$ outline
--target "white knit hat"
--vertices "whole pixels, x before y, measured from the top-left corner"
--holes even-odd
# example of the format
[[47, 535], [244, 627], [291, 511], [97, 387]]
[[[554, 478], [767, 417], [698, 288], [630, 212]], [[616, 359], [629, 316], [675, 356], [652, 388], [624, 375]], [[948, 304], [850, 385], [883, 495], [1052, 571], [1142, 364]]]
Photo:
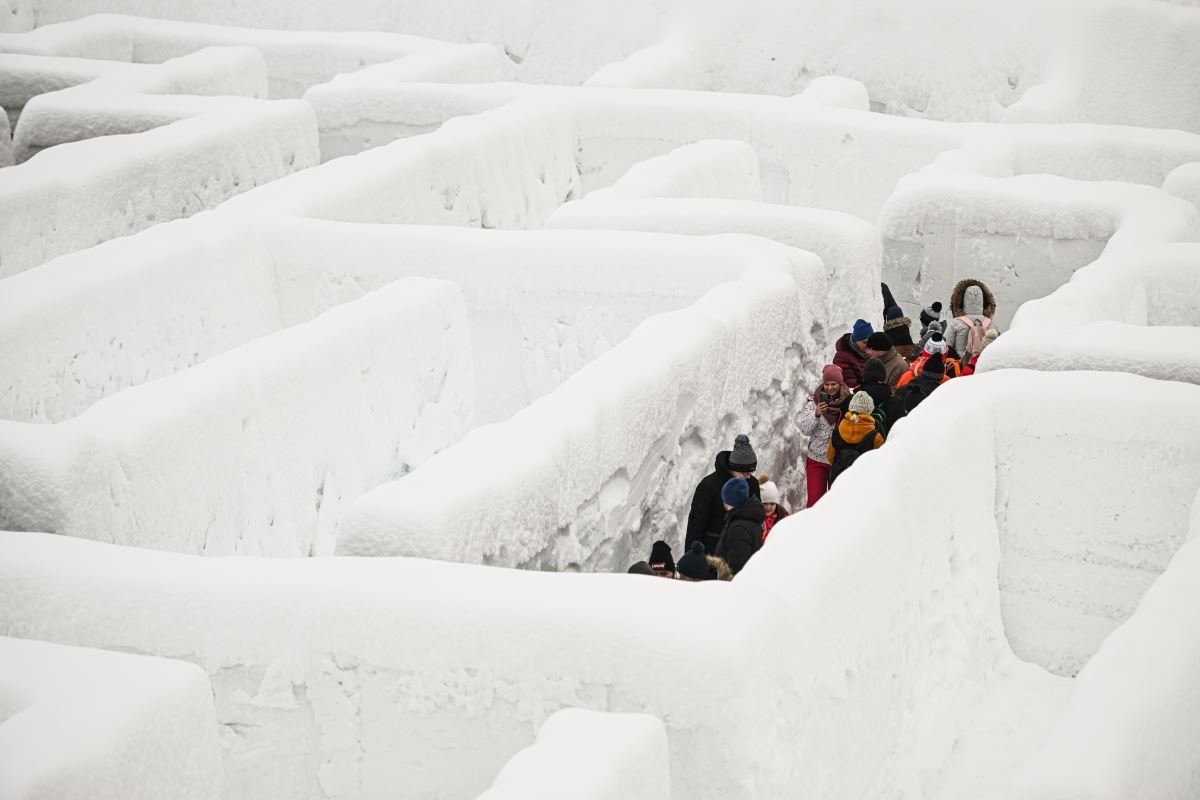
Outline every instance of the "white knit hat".
[[924, 352], [930, 355], [940, 354], [944, 354], [948, 351], [948, 346], [943, 337], [940, 333], [934, 333], [928, 340], [923, 348]]
[[852, 413], [863, 415], [868, 415], [872, 414], [875, 408], [875, 404], [872, 398], [866, 392], [860, 391], [854, 394], [849, 404], [848, 411]]
[[760, 485], [761, 503], [774, 503], [778, 504], [780, 501], [780, 493], [778, 488], [773, 481], [767, 481]]

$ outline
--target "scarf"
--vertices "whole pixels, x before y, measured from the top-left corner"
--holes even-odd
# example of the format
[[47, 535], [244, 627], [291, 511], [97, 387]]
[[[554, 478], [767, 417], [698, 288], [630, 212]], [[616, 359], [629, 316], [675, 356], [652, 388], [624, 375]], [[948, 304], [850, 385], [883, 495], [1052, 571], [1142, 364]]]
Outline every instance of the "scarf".
[[[851, 395], [847, 387], [843, 384], [840, 389], [840, 395], [836, 400], [829, 401], [828, 407], [823, 416], [830, 426], [835, 426], [841, 421], [845, 407]], [[818, 386], [812, 397], [815, 406], [821, 402], [820, 396], [823, 391], [823, 386]]]

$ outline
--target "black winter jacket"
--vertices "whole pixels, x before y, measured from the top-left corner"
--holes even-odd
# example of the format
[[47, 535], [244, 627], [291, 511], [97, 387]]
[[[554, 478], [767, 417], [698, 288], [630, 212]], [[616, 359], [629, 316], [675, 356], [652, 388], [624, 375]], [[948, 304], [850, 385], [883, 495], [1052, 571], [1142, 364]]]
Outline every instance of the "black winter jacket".
[[765, 510], [757, 497], [751, 497], [747, 502], [727, 513], [723, 530], [716, 548], [716, 556], [724, 560], [735, 576], [740, 572], [753, 554], [759, 550], [762, 544]]
[[870, 396], [875, 404], [876, 409], [881, 409], [884, 413], [883, 423], [879, 432], [884, 434], [885, 438], [889, 435], [890, 430], [896, 421], [904, 416], [906, 412], [902, 401], [894, 394], [886, 383], [865, 383], [859, 388]]
[[930, 376], [924, 372], [897, 392], [896, 397], [904, 407], [905, 415], [909, 414], [935, 390], [942, 383], [943, 374]]
[[[685, 553], [693, 541], [703, 541], [707, 555], [714, 555], [725, 521], [724, 505], [721, 499], [721, 489], [728, 480], [733, 477], [729, 465], [729, 458], [732, 451], [721, 451], [715, 458], [715, 470], [700, 481], [695, 490], [688, 518], [685, 541]], [[752, 477], [747, 480], [753, 498], [760, 498], [760, 488], [757, 480]]]

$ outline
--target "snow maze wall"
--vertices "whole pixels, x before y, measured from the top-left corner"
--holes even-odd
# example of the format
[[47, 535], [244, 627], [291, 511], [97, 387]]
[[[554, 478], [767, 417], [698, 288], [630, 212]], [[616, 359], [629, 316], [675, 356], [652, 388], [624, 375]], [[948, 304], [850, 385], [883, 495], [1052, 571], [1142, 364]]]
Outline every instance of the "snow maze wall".
[[[506, 14], [462, 0], [433, 17], [413, 4], [371, 17], [379, 33], [324, 32], [306, 4], [217, 10], [138, 2], [106, 7], [165, 18], [86, 14], [84, 6], [19, 0], [0, 24], [0, 99], [14, 125], [1, 144], [0, 248], [0, 529], [0, 634], [0, 752], [9, 796], [307, 798], [572, 796], [587, 797], [1192, 797], [1198, 792], [1195, 592], [1200, 511], [1200, 368], [1197, 68], [1190, 48], [1200, 10], [1150, 2], [1101, 4], [1080, 14], [1071, 48], [1024, 37], [974, 5], [920, 45], [934, 54], [949, 36], [976, 43], [891, 81], [899, 53], [860, 21], [861, 50], [781, 49], [795, 11], [757, 4], [782, 25], [750, 28], [720, 3], [642, 4], [592, 20], [570, 4]], [[747, 432], [793, 509], [802, 504], [806, 440], [794, 423], [837, 339], [857, 316], [879, 323], [881, 276], [911, 315], [965, 277], [982, 277], [996, 293], [1002, 337], [981, 359], [981, 376], [948, 384], [816, 508], [792, 515], [733, 584], [680, 584], [612, 574], [665, 538], [678, 548], [692, 488], [737, 432]], [[109, 687], [113, 705], [65, 704], [83, 674]], [[1123, 36], [1161, 43], [1162, 59], [1129, 56]], [[809, 37], [845, 34], [847, 22], [816, 13]], [[50, 760], [44, 731], [76, 729]], [[593, 46], [564, 48], [582, 23]]]

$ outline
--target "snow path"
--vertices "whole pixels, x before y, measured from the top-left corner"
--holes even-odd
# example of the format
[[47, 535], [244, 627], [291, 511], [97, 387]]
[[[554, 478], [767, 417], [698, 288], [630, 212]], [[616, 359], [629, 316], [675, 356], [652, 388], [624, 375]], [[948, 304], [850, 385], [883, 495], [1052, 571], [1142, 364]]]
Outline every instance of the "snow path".
[[1036, 665], [1015, 660], [1012, 666], [997, 679], [974, 713], [973, 720], [959, 738], [939, 773], [934, 777], [924, 793], [925, 800], [1009, 800], [1013, 795], [1013, 783], [1020, 768], [1047, 740], [1055, 725], [1065, 712], [1072, 693], [1073, 679], [1057, 676]]

